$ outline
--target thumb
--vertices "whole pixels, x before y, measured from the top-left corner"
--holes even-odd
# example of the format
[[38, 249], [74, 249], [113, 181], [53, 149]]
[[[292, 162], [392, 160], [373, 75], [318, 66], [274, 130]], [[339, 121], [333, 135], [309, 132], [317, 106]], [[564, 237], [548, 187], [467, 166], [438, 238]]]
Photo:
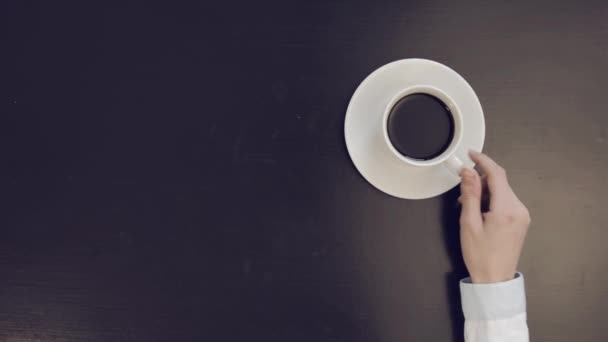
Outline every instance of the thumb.
[[460, 200], [462, 207], [460, 220], [461, 224], [461, 228], [478, 230], [482, 228], [481, 200], [482, 188], [480, 176], [477, 172], [468, 168], [464, 168], [461, 173], [461, 195]]

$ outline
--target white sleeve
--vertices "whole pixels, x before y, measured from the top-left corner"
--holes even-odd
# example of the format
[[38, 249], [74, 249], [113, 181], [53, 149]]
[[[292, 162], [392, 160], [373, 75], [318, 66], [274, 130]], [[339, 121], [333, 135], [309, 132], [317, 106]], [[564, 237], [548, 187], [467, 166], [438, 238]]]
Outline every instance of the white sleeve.
[[463, 279], [460, 284], [463, 311], [465, 318], [465, 342], [529, 342], [529, 337], [526, 316], [526, 305], [524, 279], [522, 273], [517, 273], [514, 279], [505, 282], [490, 284], [472, 284], [469, 278]]

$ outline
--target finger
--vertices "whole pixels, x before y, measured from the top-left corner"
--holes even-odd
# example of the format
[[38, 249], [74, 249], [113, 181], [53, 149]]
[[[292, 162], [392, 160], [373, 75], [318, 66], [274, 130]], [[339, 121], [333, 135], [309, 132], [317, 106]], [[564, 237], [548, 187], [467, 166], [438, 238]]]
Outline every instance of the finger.
[[509, 185], [504, 169], [488, 156], [478, 152], [471, 151], [470, 154], [471, 159], [475, 162], [481, 171], [485, 176], [487, 180], [488, 190], [490, 198], [490, 210], [494, 210], [502, 205], [505, 205], [505, 201], [510, 198], [513, 193]]
[[485, 175], [481, 175], [481, 209], [482, 213], [488, 212], [490, 209], [490, 195], [488, 189], [487, 178]]
[[461, 183], [461, 196], [460, 200], [462, 208], [460, 219], [461, 225], [461, 229], [481, 230], [483, 223], [481, 209], [481, 180], [479, 174], [475, 171], [468, 168], [464, 168], [461, 173], [462, 180]]

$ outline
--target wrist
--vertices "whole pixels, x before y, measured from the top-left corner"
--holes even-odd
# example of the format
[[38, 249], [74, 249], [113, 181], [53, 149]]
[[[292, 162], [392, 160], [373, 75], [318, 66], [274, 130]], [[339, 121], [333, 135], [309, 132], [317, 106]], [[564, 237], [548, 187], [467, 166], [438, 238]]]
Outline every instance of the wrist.
[[472, 283], [477, 284], [489, 284], [505, 282], [511, 280], [513, 280], [516, 276], [516, 272], [510, 272], [510, 273], [491, 275], [477, 275], [471, 274], [470, 277]]

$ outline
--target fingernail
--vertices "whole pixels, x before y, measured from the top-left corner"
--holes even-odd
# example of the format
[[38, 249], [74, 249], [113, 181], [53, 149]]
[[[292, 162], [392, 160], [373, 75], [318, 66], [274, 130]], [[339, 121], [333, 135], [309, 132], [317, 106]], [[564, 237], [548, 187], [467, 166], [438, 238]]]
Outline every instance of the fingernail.
[[470, 180], [473, 175], [471, 170], [467, 168], [464, 168], [461, 172], [461, 176], [462, 178], [468, 180], [469, 178]]
[[475, 156], [473, 157], [481, 155], [481, 152], [480, 152], [473, 150], [469, 150], [469, 155], [471, 156]]

